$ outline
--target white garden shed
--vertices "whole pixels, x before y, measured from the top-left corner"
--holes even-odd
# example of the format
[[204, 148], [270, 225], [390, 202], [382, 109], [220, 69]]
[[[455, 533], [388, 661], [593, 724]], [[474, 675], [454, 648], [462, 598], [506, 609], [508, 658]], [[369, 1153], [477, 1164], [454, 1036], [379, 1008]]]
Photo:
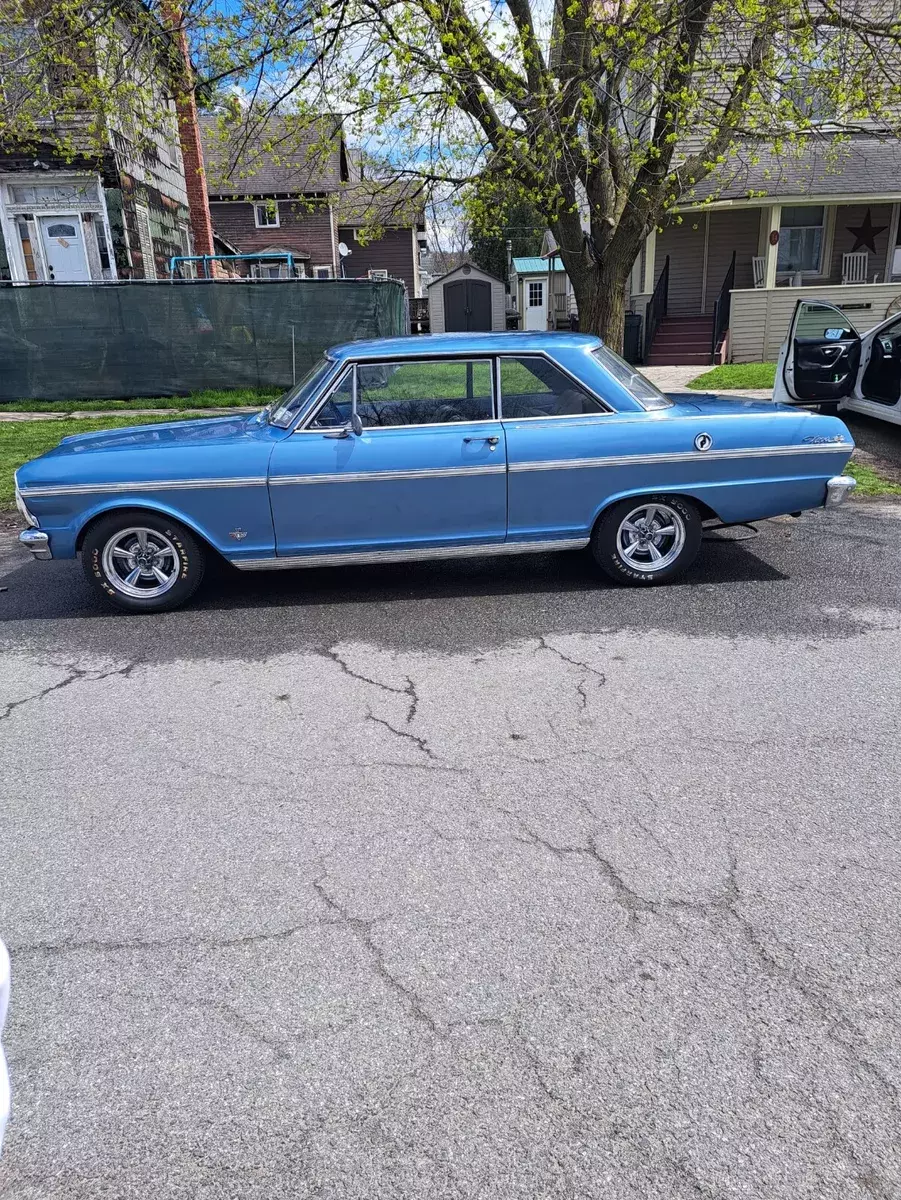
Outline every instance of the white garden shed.
[[506, 304], [504, 282], [472, 264], [466, 263], [428, 284], [430, 327], [431, 333], [486, 331], [503, 331], [506, 326]]

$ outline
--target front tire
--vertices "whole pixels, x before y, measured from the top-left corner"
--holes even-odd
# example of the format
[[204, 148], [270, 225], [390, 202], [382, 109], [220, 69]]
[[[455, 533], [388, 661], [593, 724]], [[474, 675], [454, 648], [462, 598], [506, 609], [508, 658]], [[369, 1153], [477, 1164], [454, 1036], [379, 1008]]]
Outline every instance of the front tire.
[[87, 531], [82, 548], [82, 565], [89, 582], [107, 602], [126, 611], [148, 613], [172, 610], [184, 604], [194, 593], [202, 580], [205, 564], [203, 550], [193, 534], [182, 525], [162, 515], [145, 511], [123, 510], [98, 519]]
[[701, 545], [702, 521], [695, 505], [680, 496], [650, 495], [624, 500], [614, 505], [599, 518], [591, 539], [592, 554], [603, 571], [617, 581], [633, 586], [651, 586], [667, 582], [682, 574], [694, 561]]

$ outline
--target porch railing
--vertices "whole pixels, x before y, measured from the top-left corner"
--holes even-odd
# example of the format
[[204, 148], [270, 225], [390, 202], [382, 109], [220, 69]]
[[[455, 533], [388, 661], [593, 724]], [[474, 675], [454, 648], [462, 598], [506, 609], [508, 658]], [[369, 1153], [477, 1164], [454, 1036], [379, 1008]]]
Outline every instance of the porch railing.
[[661, 321], [667, 312], [670, 256], [666, 255], [664, 265], [646, 309], [644, 348], [644, 363], [648, 362], [652, 344]]
[[730, 323], [731, 295], [735, 280], [736, 252], [733, 251], [731, 261], [713, 309], [713, 322], [711, 356], [715, 356]]

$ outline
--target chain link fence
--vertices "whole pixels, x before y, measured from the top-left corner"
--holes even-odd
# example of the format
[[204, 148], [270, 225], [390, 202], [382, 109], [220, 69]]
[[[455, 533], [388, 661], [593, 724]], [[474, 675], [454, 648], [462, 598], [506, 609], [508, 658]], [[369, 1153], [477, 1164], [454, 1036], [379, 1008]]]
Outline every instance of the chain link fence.
[[0, 403], [24, 400], [120, 399], [180, 395], [203, 389], [287, 389], [329, 345], [364, 338], [398, 335], [408, 332], [404, 286], [394, 281], [320, 280], [258, 280], [251, 282], [197, 280], [193, 281], [71, 285], [59, 284], [0, 287]]

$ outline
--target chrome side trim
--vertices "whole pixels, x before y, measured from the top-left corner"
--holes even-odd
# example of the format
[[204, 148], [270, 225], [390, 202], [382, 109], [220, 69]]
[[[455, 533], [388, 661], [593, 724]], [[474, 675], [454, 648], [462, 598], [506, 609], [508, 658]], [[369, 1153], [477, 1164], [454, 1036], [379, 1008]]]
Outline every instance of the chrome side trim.
[[794, 445], [723, 450], [710, 450], [702, 453], [695, 450], [658, 454], [645, 454], [522, 462], [509, 464], [509, 472], [515, 472], [576, 469], [645, 465], [686, 462], [708, 462], [715, 459], [722, 460], [833, 452], [852, 449], [847, 442], [828, 445]]
[[332, 553], [236, 560], [231, 558], [232, 564], [242, 570], [272, 570], [343, 565], [359, 565], [503, 555], [525, 553], [542, 553], [586, 548], [590, 542], [587, 538], [507, 542], [447, 547], [429, 547], [401, 550]]
[[[364, 436], [401, 430], [420, 429], [440, 429], [469, 426], [479, 426], [489, 424], [500, 424], [496, 417], [449, 422], [438, 422], [414, 424], [376, 426], [364, 426]], [[337, 426], [326, 427], [307, 427], [292, 431], [296, 434], [308, 434], [325, 436], [341, 427]]]
[[47, 560], [52, 558], [48, 535], [41, 531], [34, 529], [30, 529], [20, 532], [18, 540], [36, 559]]
[[477, 475], [506, 474], [506, 465], [501, 463], [496, 465], [479, 465], [470, 467], [432, 468], [359, 472], [327, 473], [272, 477], [269, 482], [271, 486], [334, 483], [376, 482], [400, 480], [412, 480]]
[[113, 494], [135, 492], [153, 492], [159, 490], [182, 490], [212, 488], [231, 488], [266, 485], [268, 480], [264, 477], [204, 479], [115, 482], [25, 488], [22, 492], [23, 499], [34, 496], [52, 496], [74, 494], [108, 493]]

